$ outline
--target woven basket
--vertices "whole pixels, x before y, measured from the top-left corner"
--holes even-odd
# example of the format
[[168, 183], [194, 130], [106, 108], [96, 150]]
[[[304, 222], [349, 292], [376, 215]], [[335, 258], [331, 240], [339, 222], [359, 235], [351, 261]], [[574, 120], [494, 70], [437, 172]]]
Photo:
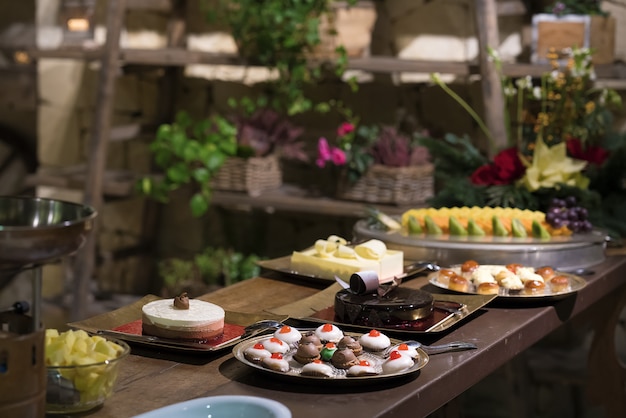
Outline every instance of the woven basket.
[[375, 164], [354, 184], [343, 184], [338, 193], [338, 198], [375, 203], [399, 204], [417, 204], [424, 203], [434, 195], [434, 168], [432, 164], [404, 167], [391, 167]]
[[228, 158], [220, 169], [213, 178], [212, 183], [213, 188], [217, 190], [242, 191], [247, 193], [251, 196], [258, 196], [264, 191], [276, 189], [282, 185], [282, 175], [279, 160], [274, 154], [266, 157], [254, 157], [245, 159], [236, 157]]

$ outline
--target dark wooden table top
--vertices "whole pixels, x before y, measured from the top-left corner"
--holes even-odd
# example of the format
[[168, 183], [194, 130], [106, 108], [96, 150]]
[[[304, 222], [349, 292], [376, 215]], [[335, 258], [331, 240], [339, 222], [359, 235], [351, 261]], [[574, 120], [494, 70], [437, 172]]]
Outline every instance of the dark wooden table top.
[[[523, 351], [562, 325], [592, 307], [608, 302], [611, 296], [626, 291], [626, 256], [610, 256], [602, 264], [592, 267], [593, 273], [585, 276], [589, 284], [578, 293], [556, 301], [531, 303], [504, 304], [496, 300], [462, 323], [447, 331], [421, 339], [427, 344], [461, 340], [475, 343], [479, 349], [431, 356], [429, 362], [414, 379], [367, 386], [330, 387], [288, 383], [282, 380], [275, 380], [240, 363], [228, 350], [220, 354], [177, 357], [170, 353], [135, 349], [124, 365], [116, 391], [103, 407], [88, 415], [95, 417], [128, 417], [175, 403], [199, 397], [222, 395], [249, 395], [270, 398], [285, 404], [296, 418], [333, 416], [340, 408], [347, 408], [353, 416], [375, 417], [398, 416], [424, 417], [456, 397]], [[244, 312], [257, 312], [282, 306], [315, 294], [320, 289], [304, 283], [296, 283], [263, 277], [259, 277], [211, 293], [206, 299], [219, 304], [228, 310]], [[418, 278], [414, 283], [432, 290], [425, 278]]]

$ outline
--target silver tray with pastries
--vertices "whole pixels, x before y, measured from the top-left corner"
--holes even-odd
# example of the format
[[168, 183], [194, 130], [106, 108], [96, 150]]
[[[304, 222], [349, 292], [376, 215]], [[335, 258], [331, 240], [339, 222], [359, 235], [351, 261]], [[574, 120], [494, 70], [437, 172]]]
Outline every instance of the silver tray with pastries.
[[354, 235], [356, 240], [369, 239], [379, 239], [386, 243], [389, 249], [403, 250], [405, 259], [414, 260], [430, 260], [442, 265], [451, 265], [460, 264], [472, 258], [482, 264], [502, 264], [517, 263], [536, 267], [548, 265], [560, 270], [571, 272], [601, 263], [605, 258], [605, 250], [608, 239], [606, 232], [596, 229], [589, 233], [552, 238], [548, 240], [533, 238], [452, 236], [446, 234], [438, 235], [409, 235], [405, 230], [389, 231], [378, 229], [365, 220], [359, 220], [354, 227]]

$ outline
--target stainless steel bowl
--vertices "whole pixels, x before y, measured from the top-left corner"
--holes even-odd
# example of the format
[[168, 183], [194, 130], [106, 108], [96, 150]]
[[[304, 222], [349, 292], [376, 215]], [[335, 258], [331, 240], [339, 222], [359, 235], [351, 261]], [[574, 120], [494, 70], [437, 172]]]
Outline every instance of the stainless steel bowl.
[[11, 269], [36, 264], [41, 264], [54, 261], [60, 257], [74, 253], [83, 245], [89, 232], [92, 230], [97, 212], [91, 207], [69, 202], [44, 198], [0, 196], [0, 269]]

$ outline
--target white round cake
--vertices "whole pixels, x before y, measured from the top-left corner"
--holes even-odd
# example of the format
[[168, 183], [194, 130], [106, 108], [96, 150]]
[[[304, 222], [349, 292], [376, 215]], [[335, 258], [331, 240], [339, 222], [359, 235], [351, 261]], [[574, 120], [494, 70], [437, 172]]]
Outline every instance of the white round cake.
[[150, 302], [142, 307], [142, 333], [160, 337], [191, 340], [209, 340], [223, 335], [225, 311], [220, 306], [204, 301], [193, 299], [189, 300], [189, 309], [181, 309], [174, 306], [174, 299], [166, 299]]

